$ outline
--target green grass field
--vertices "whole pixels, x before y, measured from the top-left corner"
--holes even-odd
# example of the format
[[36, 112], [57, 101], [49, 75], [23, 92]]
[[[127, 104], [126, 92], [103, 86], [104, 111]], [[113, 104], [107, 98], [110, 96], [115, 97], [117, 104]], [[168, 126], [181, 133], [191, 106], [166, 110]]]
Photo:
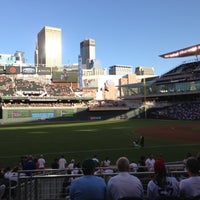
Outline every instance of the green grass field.
[[[171, 124], [184, 124], [185, 122], [177, 121], [151, 120], [131, 120], [127, 121], [100, 121], [80, 122], [40, 123], [9, 125], [0, 126], [0, 167], [13, 166], [17, 165], [21, 156], [28, 155], [32, 155], [36, 157], [43, 154], [47, 162], [47, 166], [50, 166], [54, 158], [64, 154], [68, 162], [73, 158], [81, 161], [96, 154], [101, 161], [108, 155], [113, 164], [119, 156], [127, 156], [130, 160], [134, 159], [137, 163], [137, 161], [141, 155], [146, 155], [151, 152], [157, 157], [161, 152], [167, 161], [172, 161], [183, 160], [188, 151], [195, 155], [200, 151], [200, 144], [184, 142], [180, 142], [169, 140], [162, 140], [157, 138], [145, 137], [145, 148], [134, 148], [131, 140], [139, 138], [135, 131], [135, 130], [141, 127], [146, 127]], [[193, 122], [186, 122], [189, 123], [195, 123]]]

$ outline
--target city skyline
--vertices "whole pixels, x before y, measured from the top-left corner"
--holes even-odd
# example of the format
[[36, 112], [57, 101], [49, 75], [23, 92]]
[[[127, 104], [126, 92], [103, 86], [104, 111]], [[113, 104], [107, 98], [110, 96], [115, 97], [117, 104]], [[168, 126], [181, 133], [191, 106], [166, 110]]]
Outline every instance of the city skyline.
[[67, 64], [78, 63], [78, 56], [80, 53], [80, 42], [86, 39], [94, 39], [96, 43], [96, 57], [101, 63], [103, 68], [107, 68], [114, 65], [124, 65], [136, 67], [141, 66], [154, 67], [156, 75], [160, 75], [168, 71], [178, 65], [187, 60], [195, 59], [195, 57], [166, 59], [159, 57], [159, 55], [179, 49], [194, 45], [199, 44], [200, 32], [198, 28], [198, 10], [200, 3], [198, 0], [175, 0], [170, 0], [166, 2], [158, 0], [147, 1], [143, 0], [93, 0], [95, 1], [87, 0], [60, 0], [59, 3], [52, 0], [43, 0], [42, 2], [38, 0], [28, 2], [24, 0], [1, 1], [2, 12], [1, 10], [1, 17], [0, 50], [0, 54], [13, 54], [18, 50], [24, 52], [27, 63], [33, 64], [37, 33], [45, 26], [57, 27], [62, 29], [63, 46], [62, 63]]

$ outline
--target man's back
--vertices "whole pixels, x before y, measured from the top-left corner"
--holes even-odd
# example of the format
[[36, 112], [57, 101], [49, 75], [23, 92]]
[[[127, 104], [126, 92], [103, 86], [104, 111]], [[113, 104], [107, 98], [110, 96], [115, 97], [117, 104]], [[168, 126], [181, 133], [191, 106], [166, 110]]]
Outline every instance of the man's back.
[[41, 169], [45, 168], [45, 159], [42, 157], [38, 159], [39, 169]]
[[72, 181], [70, 188], [70, 196], [71, 200], [93, 200], [104, 200], [106, 196], [106, 184], [103, 178], [95, 176], [95, 175], [88, 175], [84, 176], [83, 176]]
[[108, 182], [108, 197], [109, 199], [118, 200], [119, 198], [128, 197], [138, 197], [143, 198], [143, 194], [144, 192], [142, 184], [140, 180], [136, 177], [132, 175], [131, 175], [127, 172], [120, 172], [119, 174], [111, 178], [110, 179]]
[[181, 197], [192, 198], [200, 195], [200, 175], [199, 177], [200, 164], [196, 157], [191, 157], [187, 159], [186, 164], [186, 169], [188, 173], [189, 177], [190, 178], [188, 178], [181, 180], [179, 185]]
[[61, 157], [58, 162], [59, 165], [59, 169], [65, 169], [67, 163], [65, 158], [63, 157]]
[[129, 173], [130, 168], [129, 167], [130, 164], [128, 158], [124, 157], [119, 157], [116, 163], [119, 173], [119, 174], [109, 179], [107, 186], [107, 195], [108, 199], [115, 200], [126, 197], [136, 197], [143, 198], [144, 192], [143, 187], [141, 182], [138, 178], [134, 176]]
[[180, 181], [180, 186], [179, 184], [181, 192], [185, 194], [186, 197], [194, 197], [200, 195], [200, 176], [192, 176], [194, 177], [190, 177], [186, 179], [182, 179], [184, 180]]

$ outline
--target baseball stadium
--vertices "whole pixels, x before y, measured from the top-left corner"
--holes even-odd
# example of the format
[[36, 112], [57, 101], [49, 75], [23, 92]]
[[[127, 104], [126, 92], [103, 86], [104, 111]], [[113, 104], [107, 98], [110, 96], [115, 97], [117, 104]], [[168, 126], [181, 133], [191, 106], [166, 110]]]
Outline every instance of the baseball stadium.
[[[67, 166], [72, 162], [80, 163], [86, 158], [98, 158], [99, 164], [96, 168], [96, 175], [104, 178], [106, 182], [111, 177], [117, 174], [116, 161], [119, 157], [124, 156], [132, 162], [138, 163], [141, 157], [147, 158], [151, 154], [155, 159], [160, 156], [164, 157], [168, 175], [180, 180], [188, 177], [184, 161], [190, 156], [200, 158], [200, 123], [200, 62], [198, 58], [200, 51], [200, 44], [159, 55], [164, 59], [193, 56], [195, 59], [183, 62], [160, 76], [145, 76], [145, 70], [141, 71], [142, 77], [140, 81], [135, 83], [123, 84], [123, 81], [109, 80], [100, 77], [96, 80], [87, 78], [87, 83], [91, 87], [84, 87], [84, 80], [82, 76], [83, 87], [79, 87], [78, 81], [79, 77], [79, 70], [71, 70], [67, 72], [67, 77], [64, 73], [48, 67], [22, 66], [0, 66], [0, 133], [1, 139], [0, 170], [17, 169], [17, 181], [9, 180], [6, 184], [6, 191], [1, 199], [29, 200], [71, 199], [63, 188], [63, 184], [67, 177], [75, 178], [83, 175], [79, 173], [73, 173]], [[155, 171], [142, 171], [132, 170], [130, 173], [138, 177], [142, 182], [144, 189], [144, 199], [146, 199], [147, 185]], [[23, 166], [24, 158], [36, 161], [42, 156], [45, 160], [45, 166], [41, 169], [28, 170], [29, 176]], [[66, 169], [52, 168], [53, 160], [59, 160], [61, 155], [66, 158]], [[111, 164], [106, 167], [100, 164], [109, 157]], [[97, 99], [97, 90], [101, 90], [103, 98]], [[145, 137], [142, 146], [139, 140], [140, 136]], [[98, 82], [104, 83], [98, 88]], [[109, 173], [104, 171], [110, 169]], [[66, 77], [66, 81], [61, 80]], [[81, 166], [77, 167], [81, 170]]]

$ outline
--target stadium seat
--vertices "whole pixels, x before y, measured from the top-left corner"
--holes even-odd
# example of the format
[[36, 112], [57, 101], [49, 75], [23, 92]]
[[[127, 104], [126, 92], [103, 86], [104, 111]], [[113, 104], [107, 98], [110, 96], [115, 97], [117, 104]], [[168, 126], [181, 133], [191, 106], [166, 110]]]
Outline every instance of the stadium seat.
[[119, 200], [144, 200], [142, 198], [136, 197], [125, 197], [118, 199]]

